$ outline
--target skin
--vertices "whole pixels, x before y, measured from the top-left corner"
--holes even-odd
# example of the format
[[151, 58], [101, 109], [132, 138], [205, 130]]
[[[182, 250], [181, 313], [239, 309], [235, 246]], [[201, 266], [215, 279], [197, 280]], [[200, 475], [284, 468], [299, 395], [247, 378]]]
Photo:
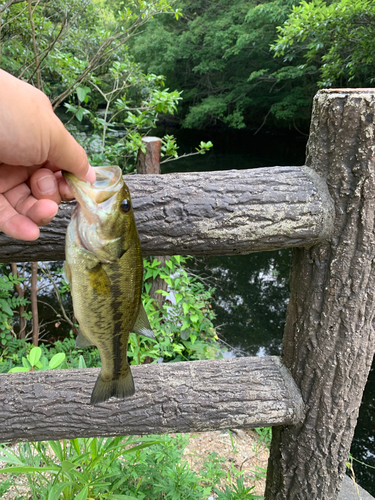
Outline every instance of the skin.
[[62, 169], [71, 172], [79, 179], [93, 183], [95, 179], [95, 172], [89, 164], [85, 151], [69, 133], [54, 113], [48, 97], [36, 88], [0, 70], [0, 230], [11, 237], [28, 241], [36, 240], [39, 236], [39, 227], [48, 224], [57, 213], [59, 203], [63, 200], [70, 200], [75, 198], [62, 175]]

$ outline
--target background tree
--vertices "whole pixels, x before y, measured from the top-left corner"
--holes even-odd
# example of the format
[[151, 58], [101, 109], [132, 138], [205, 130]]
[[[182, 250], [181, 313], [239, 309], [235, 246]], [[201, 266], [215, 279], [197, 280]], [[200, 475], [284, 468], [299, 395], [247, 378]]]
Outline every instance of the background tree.
[[[179, 113], [183, 126], [190, 128], [213, 126], [240, 128], [251, 127], [255, 131], [265, 123], [270, 127], [297, 127], [307, 125], [309, 119], [311, 98], [316, 88], [314, 76], [300, 70], [283, 78], [284, 61], [273, 57], [270, 47], [276, 36], [276, 28], [287, 19], [292, 7], [298, 3], [294, 0], [277, 0], [261, 2], [244, 0], [189, 0], [175, 2], [182, 11], [182, 17], [177, 21], [171, 17], [161, 16], [152, 20], [141, 35], [132, 41], [131, 50], [144, 71], [161, 73], [166, 76], [167, 85], [182, 91], [184, 100]], [[304, 62], [301, 56], [299, 63]]]
[[314, 0], [310, 2], [302, 1], [300, 5], [292, 7], [292, 11], [283, 25], [278, 29], [279, 35], [272, 48], [276, 56], [282, 56], [285, 63], [291, 62], [303, 56], [305, 63], [299, 67], [305, 75], [309, 64], [318, 68], [320, 79], [317, 84], [321, 87], [342, 86], [364, 87], [373, 85], [375, 78], [375, 4], [372, 0], [335, 0], [328, 2], [321, 0]]

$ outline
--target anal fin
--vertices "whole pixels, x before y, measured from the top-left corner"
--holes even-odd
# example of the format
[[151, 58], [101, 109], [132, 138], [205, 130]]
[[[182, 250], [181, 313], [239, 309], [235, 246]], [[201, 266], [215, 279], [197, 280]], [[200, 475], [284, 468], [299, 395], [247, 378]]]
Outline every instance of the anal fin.
[[141, 303], [137, 319], [131, 331], [136, 334], [141, 335], [142, 335], [151, 339], [155, 339], [155, 336], [153, 331], [151, 328], [147, 315], [145, 311], [142, 303]]
[[133, 395], [134, 395], [135, 391], [134, 383], [130, 368], [128, 365], [128, 370], [124, 376], [118, 378], [114, 378], [106, 381], [102, 378], [101, 373], [99, 375], [92, 393], [90, 403], [91, 405], [95, 405], [105, 401], [113, 397], [120, 399], [124, 399]]

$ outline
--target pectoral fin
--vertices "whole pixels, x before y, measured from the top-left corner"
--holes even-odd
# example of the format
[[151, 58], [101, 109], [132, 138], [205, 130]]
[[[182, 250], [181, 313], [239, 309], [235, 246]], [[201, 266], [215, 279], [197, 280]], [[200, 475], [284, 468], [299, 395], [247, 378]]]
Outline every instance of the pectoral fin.
[[153, 331], [152, 330], [148, 320], [147, 315], [141, 302], [139, 313], [136, 321], [132, 329], [132, 333], [133, 332], [136, 334], [145, 336], [152, 339], [156, 339]]
[[63, 277], [66, 283], [69, 284], [71, 283], [71, 271], [69, 266], [67, 262], [65, 261], [63, 265]]
[[88, 271], [91, 286], [101, 295], [105, 295], [110, 293], [110, 282], [108, 277], [100, 262], [96, 266], [89, 270]]
[[76, 347], [81, 349], [94, 345], [81, 331], [82, 330], [79, 330], [78, 335], [76, 339], [75, 345]]

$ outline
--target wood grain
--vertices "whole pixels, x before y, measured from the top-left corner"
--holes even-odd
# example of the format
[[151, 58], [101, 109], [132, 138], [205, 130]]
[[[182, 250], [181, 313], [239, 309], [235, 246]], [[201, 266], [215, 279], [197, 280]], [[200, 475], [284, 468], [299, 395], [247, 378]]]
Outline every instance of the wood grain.
[[111, 400], [93, 407], [89, 404], [91, 392], [100, 369], [70, 370], [59, 370], [6, 374], [0, 374], [0, 442], [9, 442], [99, 436], [132, 435], [173, 432], [187, 432], [283, 424], [291, 424], [301, 419], [303, 414], [303, 403], [291, 376], [276, 357], [248, 358], [143, 365], [132, 367], [136, 390], [135, 395], [125, 401]]

